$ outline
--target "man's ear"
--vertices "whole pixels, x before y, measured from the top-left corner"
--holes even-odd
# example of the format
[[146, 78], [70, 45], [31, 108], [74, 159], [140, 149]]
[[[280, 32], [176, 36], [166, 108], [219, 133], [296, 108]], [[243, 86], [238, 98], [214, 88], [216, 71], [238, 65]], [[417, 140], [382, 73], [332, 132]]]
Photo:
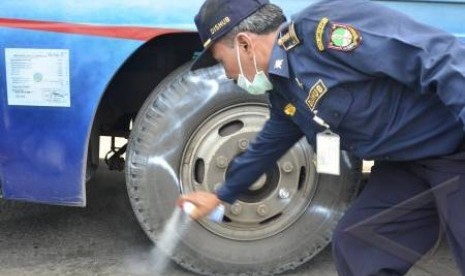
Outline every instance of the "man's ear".
[[246, 55], [251, 57], [252, 59], [253, 55], [252, 42], [251, 38], [247, 33], [243, 32], [242, 32], [238, 34], [237, 33], [236, 40], [237, 44], [239, 47], [239, 51], [240, 51]]

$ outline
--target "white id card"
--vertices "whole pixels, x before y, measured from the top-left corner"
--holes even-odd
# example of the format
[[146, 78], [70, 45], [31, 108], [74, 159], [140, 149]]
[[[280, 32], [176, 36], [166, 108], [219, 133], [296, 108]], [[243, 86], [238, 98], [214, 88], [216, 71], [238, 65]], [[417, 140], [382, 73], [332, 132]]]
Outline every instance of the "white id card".
[[320, 173], [335, 175], [340, 175], [340, 136], [332, 132], [328, 128], [328, 130], [317, 134], [316, 138], [317, 150], [317, 172]]

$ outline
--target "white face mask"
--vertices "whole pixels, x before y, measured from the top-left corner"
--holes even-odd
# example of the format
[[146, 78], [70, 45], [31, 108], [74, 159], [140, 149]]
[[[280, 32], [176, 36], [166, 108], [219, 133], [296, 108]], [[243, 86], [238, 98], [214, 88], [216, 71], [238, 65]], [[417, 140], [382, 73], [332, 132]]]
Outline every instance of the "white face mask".
[[256, 73], [251, 83], [245, 76], [243, 72], [242, 64], [241, 63], [239, 49], [239, 45], [236, 44], [236, 50], [237, 58], [240, 70], [240, 73], [238, 77], [237, 84], [238, 86], [246, 91], [250, 94], [255, 95], [260, 95], [265, 93], [265, 92], [273, 89], [273, 86], [266, 75], [262, 70], [258, 72], [255, 55], [254, 53], [253, 58]]

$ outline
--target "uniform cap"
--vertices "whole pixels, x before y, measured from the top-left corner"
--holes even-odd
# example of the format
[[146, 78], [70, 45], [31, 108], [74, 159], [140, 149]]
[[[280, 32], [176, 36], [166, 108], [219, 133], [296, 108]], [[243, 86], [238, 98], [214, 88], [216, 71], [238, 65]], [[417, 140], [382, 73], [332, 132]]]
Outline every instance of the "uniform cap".
[[213, 57], [210, 50], [211, 45], [216, 41], [230, 32], [235, 27], [240, 24], [243, 20], [254, 13], [264, 5], [269, 4], [269, 0], [206, 0], [195, 17], [195, 23], [204, 47], [204, 50], [194, 62], [190, 70], [195, 70], [215, 65], [217, 62]]

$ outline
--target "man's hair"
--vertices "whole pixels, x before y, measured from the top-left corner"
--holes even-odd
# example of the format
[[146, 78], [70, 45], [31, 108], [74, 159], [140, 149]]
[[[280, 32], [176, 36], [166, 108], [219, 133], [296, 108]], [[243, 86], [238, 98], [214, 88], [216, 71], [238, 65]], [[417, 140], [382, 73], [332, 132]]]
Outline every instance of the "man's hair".
[[237, 34], [241, 32], [249, 32], [260, 35], [265, 35], [277, 30], [280, 26], [283, 23], [287, 20], [284, 14], [282, 9], [276, 5], [272, 4], [266, 4], [251, 15], [243, 20], [240, 24], [235, 27], [226, 35], [220, 39], [220, 41], [232, 47], [234, 46], [234, 39]]

